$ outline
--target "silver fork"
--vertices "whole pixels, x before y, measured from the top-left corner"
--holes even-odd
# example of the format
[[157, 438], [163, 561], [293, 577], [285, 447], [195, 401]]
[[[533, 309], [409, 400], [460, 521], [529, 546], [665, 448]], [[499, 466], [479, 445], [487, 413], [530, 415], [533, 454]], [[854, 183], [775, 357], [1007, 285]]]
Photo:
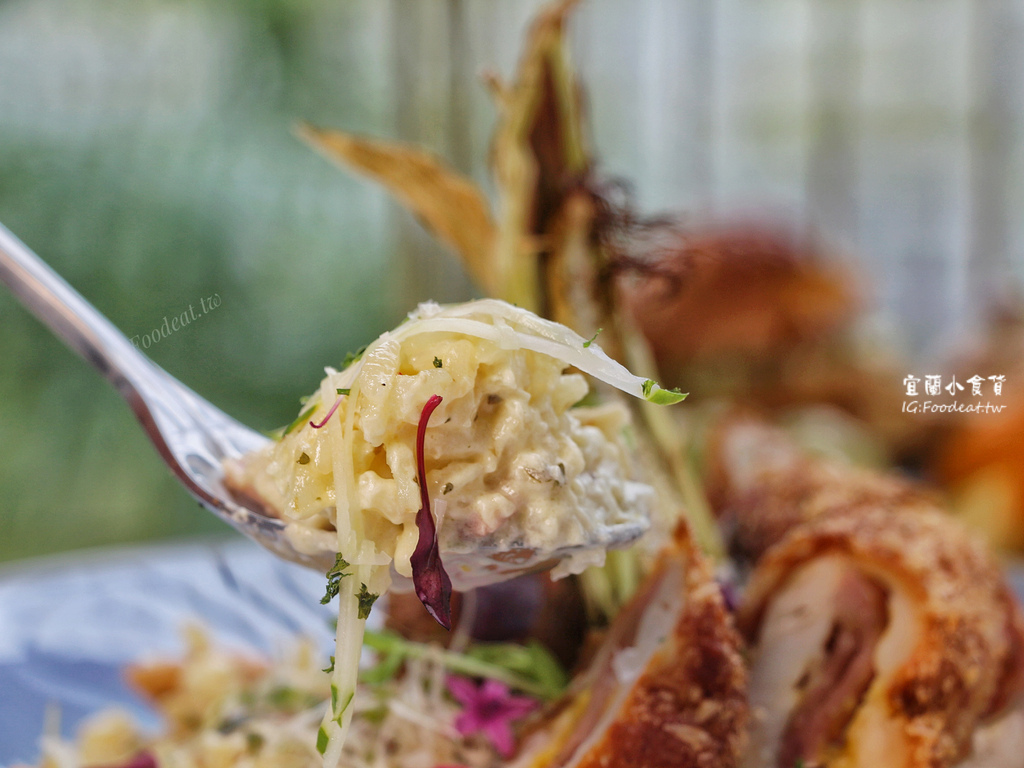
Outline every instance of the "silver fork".
[[74, 351], [93, 365], [122, 395], [165, 462], [195, 499], [218, 517], [283, 558], [323, 570], [334, 558], [327, 552], [312, 556], [297, 551], [285, 535], [285, 524], [279, 519], [237, 498], [225, 487], [223, 461], [237, 458], [266, 444], [269, 439], [222, 412], [163, 370], [136, 348], [114, 325], [84, 299], [14, 235], [0, 223], [0, 281], [6, 284], [27, 308]]
[[[32, 313], [72, 349], [88, 361], [122, 394], [165, 462], [200, 504], [246, 535], [283, 558], [324, 571], [334, 563], [334, 553], [325, 549], [308, 554], [298, 551], [287, 536], [285, 522], [264, 510], [259, 501], [231, 493], [225, 484], [224, 460], [238, 458], [266, 444], [268, 439], [226, 415], [153, 363], [104, 317], [0, 223], [0, 278]], [[551, 567], [563, 559], [597, 549], [627, 547], [646, 531], [647, 525], [624, 523], [591, 532], [591, 541], [543, 550], [515, 548], [506, 550], [481, 542], [469, 551], [445, 551], [445, 563], [457, 589], [469, 589]]]

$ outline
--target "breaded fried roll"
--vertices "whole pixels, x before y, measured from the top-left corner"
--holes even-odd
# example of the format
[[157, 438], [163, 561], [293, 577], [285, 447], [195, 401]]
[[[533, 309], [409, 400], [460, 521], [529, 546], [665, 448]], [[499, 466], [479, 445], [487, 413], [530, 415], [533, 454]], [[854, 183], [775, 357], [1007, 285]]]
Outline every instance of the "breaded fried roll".
[[707, 561], [695, 549], [685, 528], [681, 528], [639, 591], [614, 620], [603, 643], [587, 670], [577, 677], [556, 712], [547, 712], [542, 724], [527, 739], [513, 768], [684, 768], [736, 766], [742, 748], [747, 711], [746, 676], [739, 650], [739, 641]]
[[953, 765], [971, 753], [973, 732], [985, 716], [1005, 705], [1019, 670], [1018, 614], [996, 562], [959, 524], [939, 511], [883, 505], [829, 509], [794, 528], [765, 553], [754, 571], [738, 614], [739, 626], [752, 646], [750, 695], [752, 712], [750, 742], [742, 764], [749, 768], [811, 766], [854, 768], [939, 768]]
[[809, 455], [793, 443], [783, 430], [753, 417], [742, 415], [727, 417], [716, 426], [709, 441], [707, 481], [710, 500], [725, 532], [731, 552], [741, 563], [754, 562], [772, 545], [779, 541], [796, 525], [832, 510], [871, 507], [932, 508], [937, 502], [935, 495], [909, 480], [895, 474], [884, 474]]

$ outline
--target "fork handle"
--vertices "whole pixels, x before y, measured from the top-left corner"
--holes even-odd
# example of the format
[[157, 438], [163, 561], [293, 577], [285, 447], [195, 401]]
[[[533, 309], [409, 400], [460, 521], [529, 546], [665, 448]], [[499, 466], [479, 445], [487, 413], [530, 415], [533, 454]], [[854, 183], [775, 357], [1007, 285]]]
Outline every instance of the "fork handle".
[[116, 327], [48, 266], [0, 222], [0, 278], [31, 312], [74, 351], [94, 366], [107, 380], [111, 382], [135, 410], [139, 398], [139, 381], [135, 372], [155, 374], [159, 369], [124, 336]]

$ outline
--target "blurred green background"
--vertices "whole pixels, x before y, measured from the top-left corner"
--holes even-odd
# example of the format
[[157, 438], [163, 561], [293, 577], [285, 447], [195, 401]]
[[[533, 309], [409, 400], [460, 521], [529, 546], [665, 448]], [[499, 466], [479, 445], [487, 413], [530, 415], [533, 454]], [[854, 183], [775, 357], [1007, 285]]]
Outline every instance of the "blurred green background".
[[[328, 366], [397, 322], [417, 299], [464, 299], [470, 290], [453, 259], [437, 251], [440, 271], [414, 288], [400, 252], [416, 226], [372, 185], [349, 177], [301, 144], [290, 131], [297, 120], [395, 136], [394, 59], [378, 42], [395, 16], [385, 3], [260, 0], [167, 2], [131, 0], [47, 2], [0, 2], [0, 220], [129, 336], [145, 334], [193, 305], [199, 319], [146, 350], [157, 363], [244, 423], [266, 430], [294, 419], [300, 395], [313, 389]], [[177, 486], [111, 387], [69, 352], [3, 289], [0, 303], [0, 560], [78, 547], [223, 529]], [[201, 300], [217, 293], [222, 303], [203, 316]]]
[[[130, 336], [143, 335], [216, 292], [222, 304], [146, 351], [160, 365], [241, 421], [265, 430], [290, 421], [327, 366], [396, 323], [418, 301], [468, 299], [473, 290], [456, 262], [375, 186], [333, 167], [292, 137], [297, 120], [424, 144], [493, 193], [487, 170], [488, 141], [496, 112], [478, 77], [485, 68], [510, 78], [537, 0], [0, 0], [0, 220]], [[603, 174], [632, 180], [641, 211], [687, 211], [692, 220], [750, 214], [822, 233], [856, 263], [874, 290], [873, 323], [912, 352], [951, 349], [965, 330], [976, 329], [991, 298], [1024, 278], [1024, 0], [711, 0], [586, 0], [571, 20], [572, 52], [584, 79], [594, 144]], [[0, 289], [0, 561], [106, 543], [224, 530], [178, 488], [113, 390]]]

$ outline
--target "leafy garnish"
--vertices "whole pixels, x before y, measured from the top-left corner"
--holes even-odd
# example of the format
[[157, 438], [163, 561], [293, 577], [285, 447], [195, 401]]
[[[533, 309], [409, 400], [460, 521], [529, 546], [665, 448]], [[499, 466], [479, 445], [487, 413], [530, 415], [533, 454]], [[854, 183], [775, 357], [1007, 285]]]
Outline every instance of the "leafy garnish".
[[337, 596], [339, 592], [341, 579], [352, 574], [344, 572], [350, 565], [343, 557], [341, 553], [337, 553], [334, 566], [326, 572], [326, 576], [328, 580], [324, 597], [321, 600], [321, 604], [328, 604], [332, 598]]
[[349, 395], [351, 391], [350, 388], [337, 388], [337, 394], [345, 396]]
[[435, 522], [432, 514], [427, 486], [424, 451], [426, 427], [432, 413], [442, 401], [442, 396], [432, 395], [422, 409], [417, 430], [416, 447], [417, 470], [421, 500], [421, 507], [416, 514], [416, 523], [419, 533], [417, 545], [410, 559], [416, 594], [430, 615], [445, 629], [451, 629], [451, 612], [450, 603], [452, 587], [451, 579], [445, 570], [440, 556]]
[[331, 654], [330, 659], [330, 665], [322, 670], [323, 672], [328, 674], [333, 673], [335, 665], [335, 656]]
[[366, 620], [369, 617], [372, 607], [379, 596], [378, 594], [370, 593], [364, 583], [362, 583], [357, 597], [358, 603], [358, 618]]
[[601, 333], [603, 330], [603, 328], [599, 328], [595, 334], [589, 339], [583, 342], [583, 348], [589, 348]]
[[439, 369], [443, 367], [443, 361], [439, 358], [435, 356], [433, 359], [433, 365], [434, 367]]
[[677, 388], [671, 389], [658, 389], [648, 400], [657, 405], [670, 405], [683, 401], [688, 395], [688, 393], [683, 393]]
[[323, 726], [318, 729], [316, 747], [318, 752], [322, 755], [325, 753], [329, 742], [329, 737]]
[[677, 388], [669, 390], [661, 388], [654, 380], [648, 379], [642, 383], [642, 391], [644, 398], [648, 401], [658, 405], [670, 405], [681, 401], [686, 398], [688, 393], [683, 393]]
[[435, 658], [449, 671], [473, 677], [497, 680], [515, 689], [544, 700], [556, 699], [565, 689], [570, 679], [559, 663], [543, 645], [533, 640], [525, 646], [512, 643], [473, 643], [462, 653], [439, 649], [435, 646], [408, 640], [393, 632], [366, 630], [363, 643], [380, 654], [377, 666], [361, 670], [359, 679], [366, 684], [380, 684], [393, 679], [406, 659]]
[[365, 344], [355, 352], [351, 352], [347, 353], [342, 363], [342, 369], [347, 368], [360, 359], [366, 351], [367, 347]]

